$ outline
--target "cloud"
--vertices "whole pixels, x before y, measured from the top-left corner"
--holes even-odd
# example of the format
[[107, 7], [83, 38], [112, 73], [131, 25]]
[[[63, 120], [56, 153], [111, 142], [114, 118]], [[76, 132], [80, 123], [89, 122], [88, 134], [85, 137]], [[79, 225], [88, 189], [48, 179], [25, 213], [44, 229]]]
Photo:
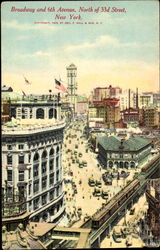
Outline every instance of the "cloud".
[[[51, 62], [47, 64], [41, 69], [37, 69], [33, 68], [27, 69], [24, 67], [19, 67], [17, 71], [13, 70], [5, 72], [5, 69], [3, 70], [2, 79], [3, 84], [9, 85], [10, 83], [14, 83], [13, 88], [17, 91], [21, 89], [24, 81], [23, 77], [24, 71], [28, 78], [32, 81], [32, 85], [23, 87], [24, 92], [31, 93], [48, 93], [48, 89], [54, 87], [54, 79], [60, 75], [61, 79], [65, 82], [65, 86], [67, 86], [67, 74], [66, 67], [73, 62], [77, 67], [77, 71], [78, 93], [80, 94], [84, 93], [89, 94], [91, 90], [96, 87], [101, 86], [101, 87], [110, 85], [114, 86], [118, 86], [126, 89], [130, 88], [134, 91], [138, 87], [140, 91], [158, 91], [159, 74], [159, 70], [157, 65], [144, 62], [145, 61], [126, 60], [92, 59], [87, 60], [82, 58], [78, 58], [71, 56], [70, 58], [58, 57], [58, 55], [53, 58]], [[38, 50], [35, 54], [39, 55], [43, 60], [43, 52]], [[55, 65], [55, 61], [58, 62]]]
[[136, 42], [132, 42], [128, 43], [122, 42], [115, 37], [108, 35], [103, 35], [99, 37], [92, 42], [85, 42], [81, 44], [73, 45], [64, 46], [64, 50], [67, 51], [77, 51], [83, 49], [97, 48], [103, 46], [109, 46], [122, 48], [123, 47], [131, 47], [137, 48], [142, 46], [153, 47], [155, 46], [155, 44], [147, 43], [143, 43], [143, 44]]
[[81, 44], [75, 45], [69, 45], [64, 47], [65, 50], [67, 51], [80, 50], [78, 49], [94, 48], [99, 47], [104, 44], [110, 44], [108, 45], [114, 44], [118, 44], [119, 42], [117, 41], [119, 40], [113, 37], [108, 35], [103, 35], [105, 36], [101, 36], [98, 38], [93, 42], [86, 42]]
[[50, 53], [49, 52], [37, 51], [31, 54], [27, 54], [21, 55], [20, 56], [27, 58], [25, 57], [31, 57], [29, 58], [36, 57], [42, 57], [46, 56], [44, 57], [48, 56], [46, 57], [50, 56]]

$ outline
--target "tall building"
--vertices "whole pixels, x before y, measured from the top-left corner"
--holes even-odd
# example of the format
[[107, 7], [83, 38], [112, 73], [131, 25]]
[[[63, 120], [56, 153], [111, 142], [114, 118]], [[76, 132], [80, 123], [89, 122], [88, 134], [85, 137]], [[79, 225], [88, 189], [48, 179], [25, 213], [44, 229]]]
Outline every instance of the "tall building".
[[68, 100], [73, 110], [74, 116], [77, 112], [77, 82], [76, 78], [77, 74], [77, 67], [73, 64], [72, 64], [66, 68], [67, 70], [68, 86]]
[[[92, 105], [89, 107], [88, 116], [88, 121], [90, 124], [90, 121], [96, 118], [99, 119], [100, 117], [102, 121], [103, 120], [104, 127], [109, 128], [113, 128], [115, 127], [115, 123], [119, 121], [120, 119], [120, 114], [119, 99], [115, 98], [106, 98], [102, 100], [104, 101], [94, 101]], [[101, 120], [100, 122], [102, 122]]]
[[12, 121], [4, 124], [2, 127], [2, 187], [5, 200], [11, 204], [14, 198], [17, 193], [21, 194], [21, 198], [25, 197], [28, 212], [30, 212], [30, 220], [36, 222], [40, 221], [57, 222], [65, 211], [63, 200], [64, 193], [63, 188], [62, 152], [63, 134], [65, 123], [62, 121], [49, 119], [12, 119]]
[[109, 85], [109, 87], [98, 87], [93, 90], [93, 101], [101, 101], [105, 98], [111, 98], [116, 97], [120, 94], [121, 94], [122, 91], [120, 87], [112, 87], [112, 85]]
[[134, 106], [134, 93], [133, 91], [129, 89], [130, 90], [122, 90], [122, 92], [116, 97], [119, 98], [120, 102], [120, 109], [123, 110], [127, 108], [129, 109], [129, 108]]
[[146, 127], [155, 127], [160, 125], [159, 121], [158, 110], [156, 107], [146, 107], [142, 109], [142, 117], [143, 125]]
[[144, 92], [140, 93], [135, 93], [134, 96], [134, 107], [136, 107], [136, 101], [138, 98], [138, 104], [139, 108], [149, 107], [151, 106], [156, 107], [160, 107], [160, 95], [159, 93], [147, 92]]

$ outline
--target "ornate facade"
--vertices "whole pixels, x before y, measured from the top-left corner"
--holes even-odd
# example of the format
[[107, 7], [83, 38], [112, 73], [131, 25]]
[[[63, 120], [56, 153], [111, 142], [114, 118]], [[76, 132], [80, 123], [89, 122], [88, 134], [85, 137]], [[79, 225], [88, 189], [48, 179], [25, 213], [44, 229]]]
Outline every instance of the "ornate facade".
[[63, 186], [62, 159], [62, 152], [63, 132], [65, 124], [63, 121], [58, 121], [42, 119], [35, 120], [31, 119], [17, 120], [12, 120], [12, 122], [5, 124], [2, 128], [2, 181], [3, 193], [8, 201], [12, 202], [14, 196], [17, 193], [26, 198], [27, 206], [27, 211], [30, 212], [30, 221], [40, 221], [57, 222], [64, 212], [63, 195], [64, 197]]
[[123, 140], [115, 136], [111, 136], [107, 137], [108, 136], [103, 136], [98, 138], [99, 159], [105, 167], [111, 167], [115, 166], [118, 168], [129, 167], [134, 168], [138, 167], [138, 165], [144, 162], [150, 154], [151, 150], [151, 143], [149, 140], [142, 138], [138, 136], [132, 136], [127, 140]]

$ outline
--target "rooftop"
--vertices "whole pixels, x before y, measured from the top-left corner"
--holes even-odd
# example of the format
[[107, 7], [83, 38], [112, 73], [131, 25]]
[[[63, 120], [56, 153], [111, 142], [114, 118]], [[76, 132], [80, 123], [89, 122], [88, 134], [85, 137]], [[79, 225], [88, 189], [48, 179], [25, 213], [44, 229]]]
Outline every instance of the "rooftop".
[[63, 120], [49, 119], [18, 119], [12, 118], [12, 121], [10, 122], [5, 123], [2, 127], [2, 134], [8, 135], [13, 134], [17, 135], [31, 133], [29, 134], [40, 132], [47, 131], [63, 127], [65, 126], [65, 122]]
[[34, 235], [36, 236], [40, 236], [44, 235], [52, 229], [54, 228], [56, 224], [52, 223], [40, 222], [36, 223], [34, 222], [30, 222], [30, 228], [34, 231]]
[[99, 144], [106, 150], [120, 151], [119, 150], [119, 148], [121, 145], [122, 144], [124, 148], [122, 149], [125, 151], [133, 151], [138, 150], [151, 143], [150, 142], [148, 139], [146, 139], [142, 138], [138, 136], [133, 136], [131, 137], [127, 140], [122, 140], [118, 137], [116, 136], [112, 136], [106, 137], [108, 136], [104, 136], [99, 138]]

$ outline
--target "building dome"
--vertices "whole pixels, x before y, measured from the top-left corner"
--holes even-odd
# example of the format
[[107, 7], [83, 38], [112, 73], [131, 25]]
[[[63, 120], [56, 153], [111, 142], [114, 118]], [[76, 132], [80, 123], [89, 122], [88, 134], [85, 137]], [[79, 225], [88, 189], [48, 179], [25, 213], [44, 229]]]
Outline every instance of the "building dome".
[[73, 63], [68, 67], [76, 67]]
[[72, 63], [66, 68], [69, 69], [77, 69], [77, 67]]

